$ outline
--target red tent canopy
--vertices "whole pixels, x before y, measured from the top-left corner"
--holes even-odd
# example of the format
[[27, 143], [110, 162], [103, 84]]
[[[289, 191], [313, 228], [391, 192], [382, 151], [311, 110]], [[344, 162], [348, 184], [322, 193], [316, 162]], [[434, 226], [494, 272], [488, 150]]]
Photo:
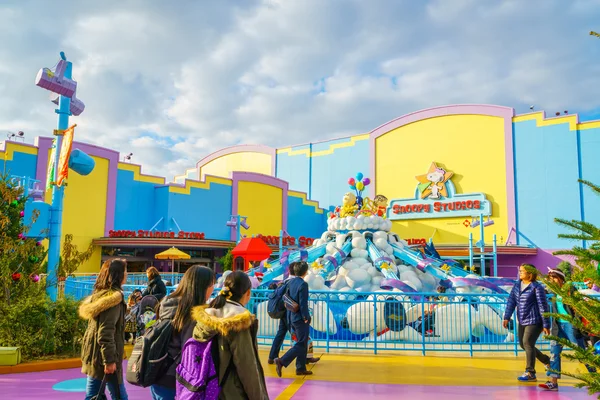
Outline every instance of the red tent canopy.
[[268, 258], [271, 255], [272, 251], [266, 243], [261, 238], [244, 238], [231, 252], [234, 257], [234, 270], [240, 270], [243, 268], [244, 271], [248, 270], [250, 261], [261, 261]]

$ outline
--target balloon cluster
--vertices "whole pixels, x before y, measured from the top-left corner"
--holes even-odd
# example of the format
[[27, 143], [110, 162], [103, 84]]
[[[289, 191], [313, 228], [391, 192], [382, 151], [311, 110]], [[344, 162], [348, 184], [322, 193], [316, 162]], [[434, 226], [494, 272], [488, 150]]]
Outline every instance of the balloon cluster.
[[348, 178], [348, 182], [350, 189], [354, 190], [356, 194], [357, 199], [357, 203], [360, 209], [362, 207], [363, 203], [362, 193], [364, 190], [371, 182], [369, 178], [363, 178], [363, 174], [359, 171], [354, 178]]

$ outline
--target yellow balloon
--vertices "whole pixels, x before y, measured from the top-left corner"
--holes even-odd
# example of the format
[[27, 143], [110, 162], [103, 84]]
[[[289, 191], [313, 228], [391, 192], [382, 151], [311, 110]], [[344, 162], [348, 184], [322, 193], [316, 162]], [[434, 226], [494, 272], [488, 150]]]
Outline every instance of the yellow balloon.
[[356, 188], [360, 191], [364, 189], [364, 184], [361, 182], [357, 182], [356, 184]]

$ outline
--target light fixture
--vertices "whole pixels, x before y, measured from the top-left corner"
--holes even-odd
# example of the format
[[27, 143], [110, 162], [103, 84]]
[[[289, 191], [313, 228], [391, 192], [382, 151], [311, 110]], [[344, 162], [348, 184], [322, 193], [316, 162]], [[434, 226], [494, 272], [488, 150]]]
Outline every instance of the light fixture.
[[529, 110], [534, 110], [535, 106], [533, 105], [532, 104], [529, 108], [531, 109]]
[[248, 229], [250, 228], [248, 224], [246, 222], [246, 218], [243, 218], [240, 223], [240, 224], [244, 229]]
[[231, 217], [231, 219], [230, 220], [226, 222], [226, 226], [233, 228], [237, 227], [237, 219], [235, 217]]
[[483, 226], [486, 227], [494, 224], [494, 222], [492, 219], [491, 221], [489, 215], [487, 221], [483, 223]]
[[472, 221], [470, 225], [471, 228], [474, 228], [480, 225], [480, 220], [478, 219], [476, 219]]
[[124, 156], [124, 161], [126, 161], [130, 162], [133, 155], [133, 153], [129, 153], [128, 155]]

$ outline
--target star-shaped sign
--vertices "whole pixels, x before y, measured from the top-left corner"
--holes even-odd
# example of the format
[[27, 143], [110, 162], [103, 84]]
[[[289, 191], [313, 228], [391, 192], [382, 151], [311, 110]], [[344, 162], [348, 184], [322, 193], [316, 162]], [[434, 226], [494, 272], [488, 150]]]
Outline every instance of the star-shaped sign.
[[323, 267], [323, 265], [317, 261], [314, 261], [311, 265], [312, 268], [316, 270], [324, 268]]
[[438, 167], [434, 161], [430, 167], [427, 173], [422, 175], [416, 176], [416, 178], [419, 182], [418, 189], [421, 194], [421, 198], [424, 199], [432, 195], [433, 191], [433, 186], [436, 185], [439, 198], [440, 197], [448, 197], [446, 186], [446, 182], [453, 176], [453, 172], [444, 171], [445, 173], [441, 176], [437, 182], [431, 182], [429, 175], [443, 170]]

